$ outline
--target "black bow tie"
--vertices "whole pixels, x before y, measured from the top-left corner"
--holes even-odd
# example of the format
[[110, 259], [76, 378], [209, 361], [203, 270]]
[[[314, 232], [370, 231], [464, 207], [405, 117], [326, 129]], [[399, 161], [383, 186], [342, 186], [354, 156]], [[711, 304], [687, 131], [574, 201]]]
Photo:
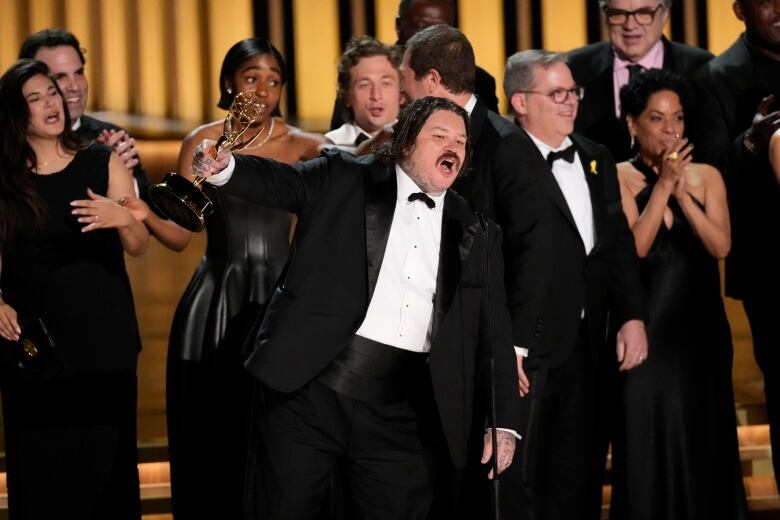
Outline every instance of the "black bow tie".
[[570, 146], [563, 150], [559, 151], [551, 151], [547, 157], [547, 161], [550, 167], [552, 167], [555, 161], [559, 159], [562, 159], [571, 164], [574, 160], [576, 149], [574, 145], [570, 145]]
[[357, 136], [357, 137], [354, 142], [354, 146], [356, 147], [358, 146], [365, 141], [371, 138], [370, 137], [370, 136], [362, 132]]
[[436, 205], [434, 201], [426, 194], [422, 192], [418, 192], [409, 195], [408, 200], [409, 202], [413, 202], [417, 200], [424, 202], [428, 207], [428, 208], [433, 209]]

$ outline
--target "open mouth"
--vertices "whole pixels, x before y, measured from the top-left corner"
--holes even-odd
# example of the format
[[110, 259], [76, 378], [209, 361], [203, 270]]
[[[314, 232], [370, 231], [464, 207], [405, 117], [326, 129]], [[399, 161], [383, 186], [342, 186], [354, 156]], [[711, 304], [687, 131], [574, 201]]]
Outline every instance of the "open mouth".
[[370, 114], [374, 117], [380, 117], [384, 114], [384, 110], [385, 111], [383, 107], [373, 107], [369, 108], [369, 110]]
[[53, 124], [59, 122], [60, 118], [60, 113], [58, 112], [54, 112], [49, 114], [45, 116], [45, 122], [48, 124]]
[[444, 156], [440, 157], [437, 163], [439, 170], [446, 175], [456, 174], [459, 169], [460, 161], [457, 157], [452, 154], [445, 154]]

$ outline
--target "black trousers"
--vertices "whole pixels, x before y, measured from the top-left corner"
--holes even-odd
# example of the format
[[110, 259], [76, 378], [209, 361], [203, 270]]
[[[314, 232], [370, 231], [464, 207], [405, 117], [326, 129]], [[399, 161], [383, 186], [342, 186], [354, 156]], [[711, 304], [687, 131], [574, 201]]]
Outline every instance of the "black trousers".
[[345, 499], [346, 518], [397, 519], [425, 519], [432, 504], [437, 467], [436, 431], [427, 405], [410, 400], [393, 403], [366, 403], [335, 392], [318, 381], [314, 381], [293, 394], [282, 394], [266, 388], [264, 398], [264, 410], [260, 417], [259, 463], [263, 472], [266, 492], [267, 519], [317, 519], [326, 514], [334, 473], [339, 468]]
[[592, 454], [595, 422], [595, 367], [588, 355], [583, 334], [564, 365], [547, 370], [543, 376], [536, 374], [534, 380], [544, 379], [543, 388], [539, 389], [538, 405], [531, 422], [534, 432], [526, 432], [530, 443], [523, 452], [533, 452], [533, 460], [523, 473], [522, 464], [513, 464], [501, 478], [501, 510], [503, 519], [542, 520], [581, 520], [588, 500], [589, 483], [593, 476]]
[[780, 315], [780, 303], [777, 292], [746, 296], [743, 300], [744, 307], [750, 324], [753, 341], [755, 359], [764, 376], [766, 405], [770, 432], [774, 473], [776, 478], [780, 475], [780, 329], [776, 323]]

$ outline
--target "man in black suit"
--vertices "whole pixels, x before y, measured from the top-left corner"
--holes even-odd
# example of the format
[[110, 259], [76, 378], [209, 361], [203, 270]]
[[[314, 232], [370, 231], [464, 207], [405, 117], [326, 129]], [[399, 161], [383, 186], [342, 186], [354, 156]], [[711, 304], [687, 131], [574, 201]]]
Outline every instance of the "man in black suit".
[[542, 332], [542, 303], [546, 273], [545, 243], [549, 238], [544, 228], [544, 213], [541, 201], [541, 179], [524, 168], [526, 159], [520, 150], [521, 133], [514, 125], [486, 107], [474, 93], [474, 54], [470, 43], [461, 30], [442, 24], [421, 30], [409, 40], [401, 65], [404, 90], [412, 100], [428, 96], [447, 98], [462, 107], [470, 114], [470, 137], [472, 148], [471, 171], [457, 180], [453, 188], [470, 202], [472, 206], [499, 224], [503, 230], [507, 293], [513, 328], [514, 344], [518, 351], [518, 368], [522, 375], [522, 357], [519, 352], [534, 348]]
[[530, 380], [530, 394], [523, 398], [528, 427], [524, 431], [522, 479], [502, 479], [515, 489], [501, 493], [510, 518], [523, 508], [537, 520], [582, 518], [593, 473], [592, 457], [595, 408], [594, 396], [599, 367], [611, 355], [605, 341], [608, 315], [619, 327], [616, 347], [617, 359], [623, 371], [639, 365], [647, 356], [647, 342], [643, 320], [642, 290], [632, 235], [623, 216], [615, 164], [606, 148], [572, 132], [582, 90], [575, 83], [563, 54], [534, 50], [519, 52], [508, 59], [504, 83], [505, 92], [523, 132], [520, 146], [525, 159], [524, 168], [541, 175], [544, 204], [549, 213], [547, 226], [552, 248], [547, 257], [553, 274], [549, 280], [544, 318], [547, 325], [538, 348], [530, 350], [526, 367]]
[[620, 119], [619, 90], [634, 74], [650, 68], [661, 68], [675, 72], [687, 77], [713, 57], [706, 50], [667, 40], [663, 35], [663, 28], [668, 20], [672, 0], [599, 0], [604, 20], [608, 29], [609, 41], [596, 43], [571, 51], [568, 61], [576, 83], [585, 88], [586, 96], [581, 100], [575, 127], [577, 132], [607, 147], [617, 163], [631, 158], [634, 154], [625, 122]]
[[[496, 221], [503, 231], [504, 247], [505, 280], [520, 382], [523, 389], [527, 389], [527, 379], [523, 371], [524, 354], [530, 349], [535, 349], [543, 330], [542, 308], [546, 278], [548, 274], [545, 242], [551, 238], [545, 230], [540, 178], [525, 168], [526, 159], [521, 150], [521, 131], [508, 121], [489, 109], [474, 93], [475, 61], [471, 44], [461, 31], [448, 25], [441, 24], [422, 29], [408, 40], [401, 67], [404, 90], [411, 100], [427, 96], [446, 98], [463, 107], [470, 115], [470, 138], [472, 146], [471, 172], [457, 180], [453, 188], [471, 202], [472, 206]], [[473, 488], [480, 479], [477, 471], [470, 471], [466, 478]], [[464, 505], [477, 507], [485, 501], [484, 500]]]
[[780, 126], [780, 1], [738, 0], [732, 4], [737, 17], [745, 23], [746, 30], [725, 52], [708, 63], [699, 73], [697, 79], [699, 104], [693, 128], [697, 157], [719, 168], [724, 175], [728, 192], [732, 234], [732, 249], [726, 260], [726, 295], [742, 300], [751, 327], [755, 358], [764, 375], [766, 403], [772, 441], [773, 466], [776, 476], [780, 474], [780, 333], [776, 322], [780, 312], [780, 271], [778, 267], [780, 226], [780, 191], [768, 158], [768, 145], [770, 137]]
[[141, 164], [134, 140], [127, 131], [115, 125], [89, 116], [84, 113], [86, 107], [89, 87], [85, 71], [85, 56], [78, 40], [73, 34], [61, 29], [45, 29], [30, 36], [24, 41], [20, 49], [19, 58], [27, 58], [40, 60], [48, 66], [64, 97], [73, 126], [78, 135], [89, 140], [96, 140], [112, 148], [132, 173], [137, 193], [141, 200], [129, 196], [124, 201], [136, 216], [144, 214], [143, 221], [149, 231], [165, 246], [180, 252], [189, 243], [190, 233], [156, 212], [156, 208], [148, 198], [149, 181]]
[[[261, 424], [263, 470], [267, 473], [269, 518], [315, 518], [321, 511], [336, 462], [345, 462], [347, 500], [357, 518], [426, 518], [440, 466], [433, 461], [443, 454], [454, 467], [463, 466], [473, 410], [485, 417], [486, 404], [474, 402], [475, 391], [485, 396], [491, 344], [494, 353], [497, 426], [517, 429], [517, 379], [503, 281], [500, 232], [494, 224], [483, 224], [460, 196], [448, 189], [467, 162], [467, 113], [446, 99], [426, 98], [413, 102], [401, 114], [392, 139], [378, 157], [359, 158], [339, 151], [326, 151], [320, 158], [294, 166], [249, 156], [228, 156], [235, 165], [209, 180], [228, 192], [261, 204], [297, 213], [299, 220], [287, 267], [270, 301], [257, 337], [257, 347], [246, 363], [249, 372], [267, 386]], [[500, 430], [497, 468], [501, 471], [511, 463], [515, 444], [514, 432]], [[229, 163], [223, 155], [215, 161], [199, 151], [193, 166], [209, 176]], [[492, 450], [486, 434], [482, 461], [487, 461]]]
[[[397, 17], [395, 22], [398, 39], [395, 45], [404, 46], [412, 36], [421, 30], [434, 25], [443, 24], [453, 26], [455, 22], [455, 5], [453, 0], [400, 0]], [[498, 112], [498, 100], [496, 94], [496, 81], [487, 71], [477, 66], [474, 91], [490, 111]], [[338, 128], [345, 122], [342, 117], [344, 110], [341, 101], [337, 99], [331, 121], [331, 130]]]

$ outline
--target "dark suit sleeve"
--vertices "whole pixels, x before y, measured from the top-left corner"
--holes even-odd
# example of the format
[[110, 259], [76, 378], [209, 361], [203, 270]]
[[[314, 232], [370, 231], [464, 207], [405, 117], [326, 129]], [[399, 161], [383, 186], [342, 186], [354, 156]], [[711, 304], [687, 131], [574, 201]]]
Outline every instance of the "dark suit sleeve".
[[[511, 337], [511, 324], [506, 304], [503, 258], [501, 254], [502, 244], [501, 231], [495, 224], [489, 223], [489, 243], [490, 278], [488, 283], [483, 283], [483, 291], [480, 315], [480, 342], [478, 356], [479, 369], [478, 380], [482, 389], [479, 394], [485, 397], [484, 410], [488, 411], [488, 424], [490, 424], [490, 353], [492, 347], [495, 361], [494, 368], [496, 395], [496, 419], [499, 427], [520, 431], [520, 423], [518, 401], [518, 376], [515, 357]], [[477, 240], [484, 240], [484, 233], [479, 233]], [[490, 288], [489, 307], [487, 290], [488, 284]], [[485, 261], [481, 260], [480, 265], [485, 265]], [[484, 246], [479, 250], [484, 254]]]
[[498, 99], [496, 95], [496, 83], [494, 78], [485, 70], [478, 67], [476, 68], [475, 83], [475, 93], [478, 97], [486, 106], [490, 110], [496, 113], [499, 113], [498, 106]]
[[610, 263], [609, 309], [611, 322], [618, 328], [628, 321], [634, 319], [646, 320], [646, 314], [644, 304], [644, 293], [642, 284], [639, 274], [639, 264], [633, 235], [628, 225], [623, 212], [615, 164], [609, 152], [605, 148], [599, 162], [604, 165], [606, 217], [615, 234], [615, 238], [611, 253]]
[[543, 300], [549, 262], [545, 262], [545, 255], [548, 250], [547, 243], [550, 238], [545, 226], [546, 218], [543, 192], [538, 177], [529, 173], [523, 166], [528, 163], [522, 152], [523, 145], [521, 136], [510, 135], [504, 138], [495, 149], [494, 172], [496, 214], [504, 235], [503, 249], [506, 272], [506, 290], [512, 325], [514, 346], [528, 348], [530, 354], [536, 347], [541, 333]]
[[273, 208], [281, 209], [298, 214], [302, 213], [306, 207], [319, 197], [329, 183], [332, 157], [328, 158], [324, 156], [308, 161], [291, 165], [260, 157], [245, 155], [234, 155], [235, 163], [234, 172], [228, 183], [221, 187], [225, 192], [253, 203]]

